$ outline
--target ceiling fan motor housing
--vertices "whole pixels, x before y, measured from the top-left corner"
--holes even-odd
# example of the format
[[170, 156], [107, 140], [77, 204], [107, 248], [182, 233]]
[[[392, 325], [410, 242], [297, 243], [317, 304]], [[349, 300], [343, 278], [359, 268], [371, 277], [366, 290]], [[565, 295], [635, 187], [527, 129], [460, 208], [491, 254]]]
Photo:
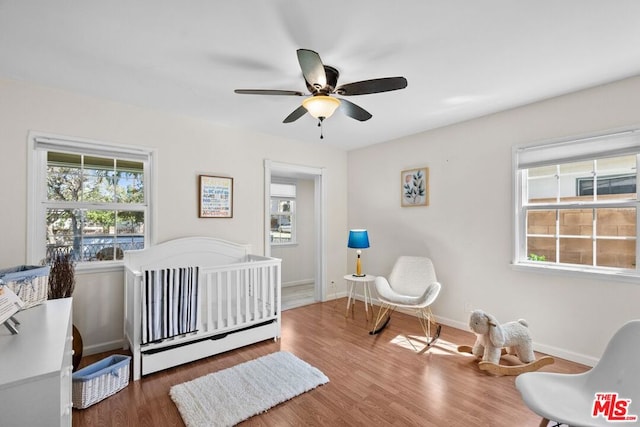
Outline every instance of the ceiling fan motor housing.
[[335, 68], [331, 66], [325, 65], [324, 66], [326, 77], [326, 83], [325, 87], [320, 87], [317, 83], [314, 85], [310, 83], [305, 79], [306, 85], [310, 92], [314, 95], [318, 93], [325, 95], [332, 93], [335, 90], [339, 76], [339, 71]]

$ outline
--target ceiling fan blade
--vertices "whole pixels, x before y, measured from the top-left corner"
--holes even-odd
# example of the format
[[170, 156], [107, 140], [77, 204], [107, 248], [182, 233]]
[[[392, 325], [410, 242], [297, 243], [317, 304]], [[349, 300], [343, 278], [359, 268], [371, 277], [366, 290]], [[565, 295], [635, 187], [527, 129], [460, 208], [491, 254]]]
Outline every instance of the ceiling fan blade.
[[306, 49], [298, 49], [297, 52], [298, 60], [304, 77], [307, 82], [317, 89], [321, 89], [325, 87], [327, 83], [327, 80], [324, 66], [318, 53], [314, 51]]
[[297, 91], [285, 90], [280, 90], [258, 89], [237, 89], [233, 91], [238, 94], [264, 95], [276, 95], [299, 96], [305, 96], [302, 92]]
[[307, 110], [301, 105], [288, 116], [283, 120], [283, 123], [289, 123], [293, 122], [297, 120], [305, 114], [306, 114]]
[[365, 110], [361, 107], [345, 99], [340, 99], [341, 103], [339, 109], [346, 115], [359, 121], [364, 121], [368, 120], [373, 116], [369, 112]]
[[379, 93], [407, 88], [407, 80], [403, 77], [388, 77], [386, 78], [381, 78], [349, 83], [336, 88], [335, 93], [346, 96]]

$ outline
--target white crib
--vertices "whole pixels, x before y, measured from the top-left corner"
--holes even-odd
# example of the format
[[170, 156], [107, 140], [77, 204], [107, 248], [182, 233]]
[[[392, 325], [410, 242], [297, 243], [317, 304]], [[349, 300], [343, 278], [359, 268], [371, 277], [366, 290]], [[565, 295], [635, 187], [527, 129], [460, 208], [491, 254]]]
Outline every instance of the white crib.
[[[280, 337], [281, 323], [281, 259], [250, 255], [250, 246], [207, 237], [187, 237], [169, 241], [141, 250], [125, 252], [125, 294], [124, 335], [133, 357], [133, 379], [138, 380], [141, 376], [271, 338], [276, 340]], [[197, 318], [195, 331], [147, 343], [143, 339], [143, 324], [145, 317], [145, 271], [180, 268], [198, 266]]]

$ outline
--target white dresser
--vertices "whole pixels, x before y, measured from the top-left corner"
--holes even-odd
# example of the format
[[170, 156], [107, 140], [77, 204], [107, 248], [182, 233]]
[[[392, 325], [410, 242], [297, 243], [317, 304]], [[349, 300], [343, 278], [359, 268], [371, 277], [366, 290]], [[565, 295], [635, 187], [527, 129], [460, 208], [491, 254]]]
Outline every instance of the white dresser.
[[46, 426], [72, 426], [72, 416], [71, 378], [72, 370], [72, 298], [49, 300], [41, 305], [19, 312], [15, 316], [20, 323], [18, 335], [12, 335], [4, 325], [0, 325], [0, 423], [3, 427]]

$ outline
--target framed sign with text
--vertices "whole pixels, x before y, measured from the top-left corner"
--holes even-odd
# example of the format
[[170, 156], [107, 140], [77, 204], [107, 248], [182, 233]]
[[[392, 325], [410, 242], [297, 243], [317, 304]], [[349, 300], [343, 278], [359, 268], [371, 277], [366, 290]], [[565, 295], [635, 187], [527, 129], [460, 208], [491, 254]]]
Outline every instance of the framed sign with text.
[[199, 175], [199, 217], [204, 218], [233, 218], [233, 178], [225, 177], [203, 175]]

